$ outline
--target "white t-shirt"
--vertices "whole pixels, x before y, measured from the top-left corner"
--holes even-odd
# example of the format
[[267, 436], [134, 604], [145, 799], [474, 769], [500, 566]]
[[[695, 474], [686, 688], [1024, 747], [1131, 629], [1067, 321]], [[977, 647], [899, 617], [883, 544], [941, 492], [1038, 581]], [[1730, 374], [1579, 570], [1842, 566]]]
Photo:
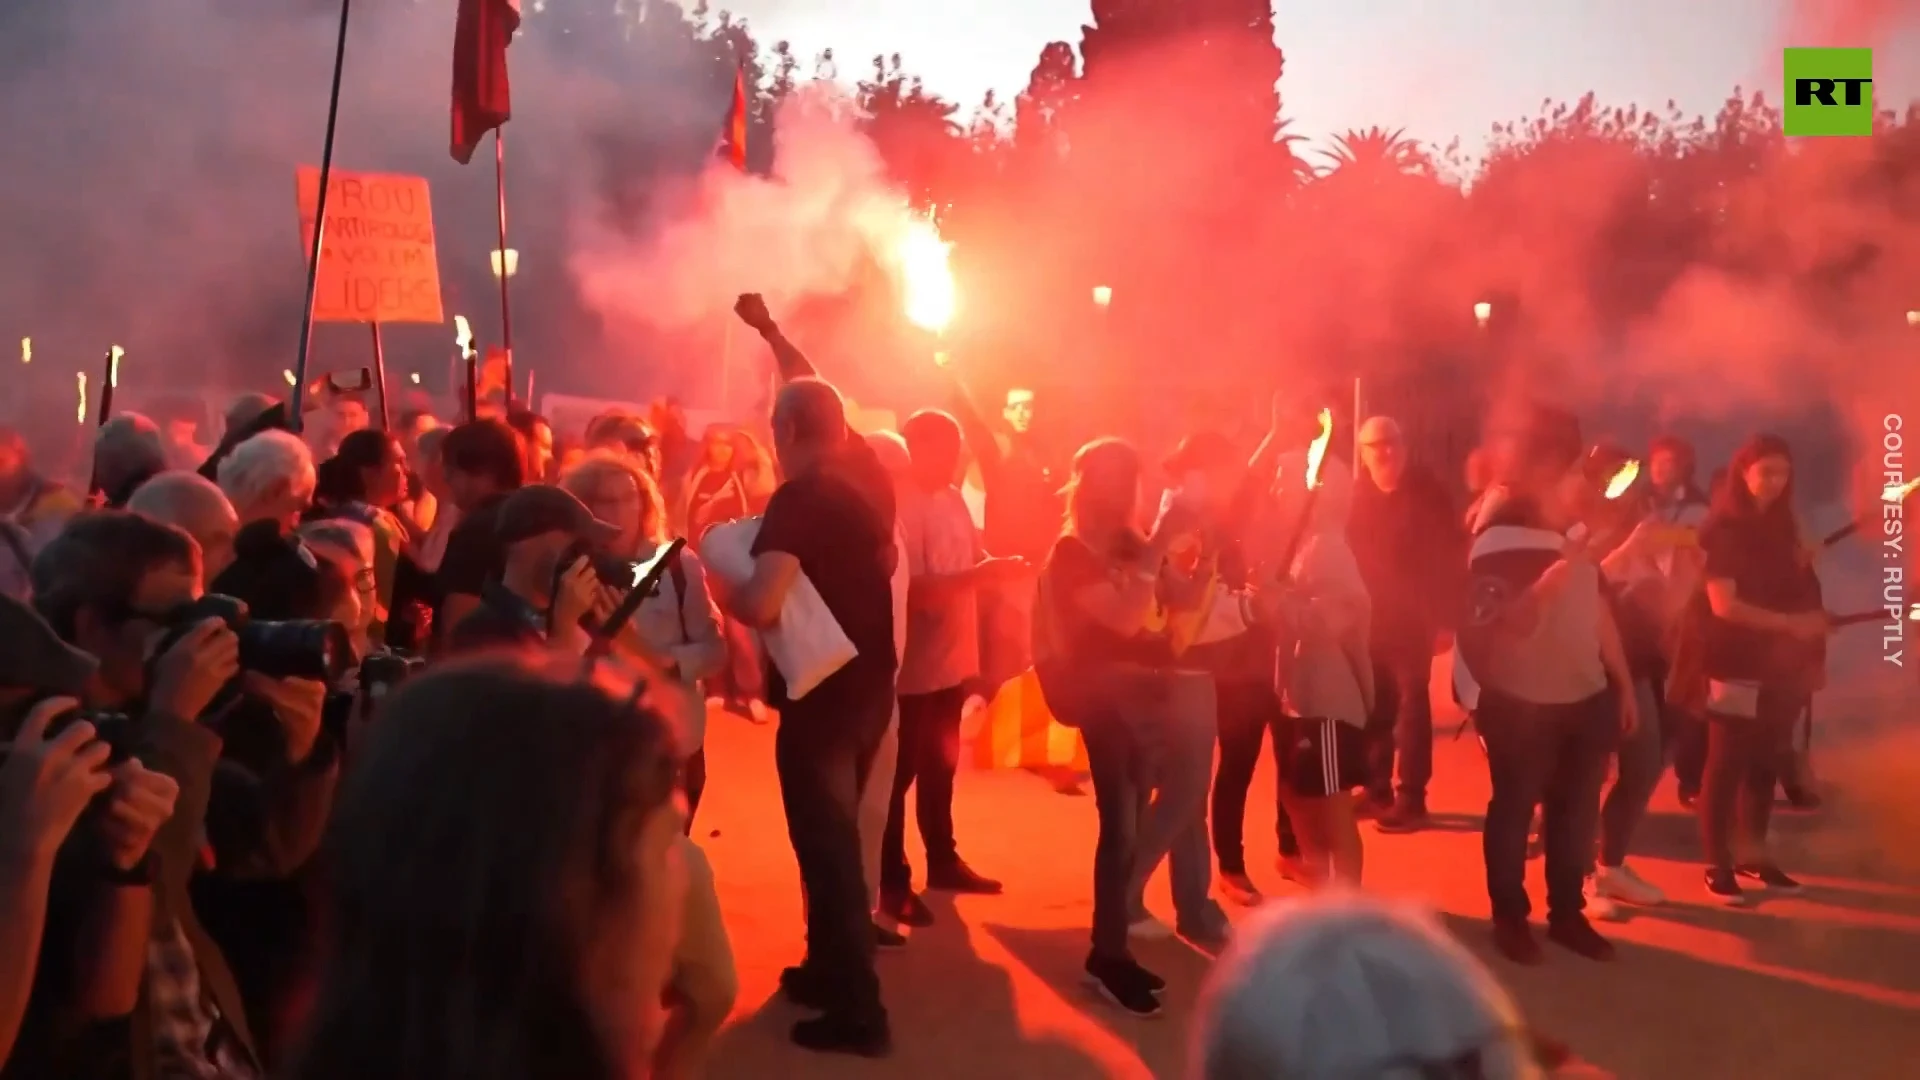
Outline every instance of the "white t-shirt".
[[[980, 670], [978, 601], [974, 589], [955, 589], [935, 604], [910, 606], [907, 615], [907, 638], [897, 686], [900, 694], [923, 694], [949, 689], [977, 676]], [[904, 542], [904, 561], [911, 578], [962, 573], [979, 563], [983, 552], [977, 529], [960, 490], [950, 487], [938, 492], [909, 491], [900, 499], [899, 520]]]

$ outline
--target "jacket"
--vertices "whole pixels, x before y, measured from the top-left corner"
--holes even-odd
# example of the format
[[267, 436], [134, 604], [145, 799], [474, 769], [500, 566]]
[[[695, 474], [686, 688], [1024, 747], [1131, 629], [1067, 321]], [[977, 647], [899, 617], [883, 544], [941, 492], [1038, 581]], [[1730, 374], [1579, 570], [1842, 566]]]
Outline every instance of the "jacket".
[[1287, 617], [1292, 642], [1289, 661], [1281, 665], [1281, 692], [1290, 716], [1331, 719], [1363, 728], [1374, 705], [1375, 689], [1370, 651], [1371, 599], [1346, 538], [1353, 495], [1353, 480], [1340, 463], [1329, 460], [1323, 465], [1320, 489], [1309, 498], [1291, 491], [1286, 499], [1299, 509], [1281, 519], [1301, 521], [1302, 536], [1298, 552], [1287, 572], [1294, 594]]

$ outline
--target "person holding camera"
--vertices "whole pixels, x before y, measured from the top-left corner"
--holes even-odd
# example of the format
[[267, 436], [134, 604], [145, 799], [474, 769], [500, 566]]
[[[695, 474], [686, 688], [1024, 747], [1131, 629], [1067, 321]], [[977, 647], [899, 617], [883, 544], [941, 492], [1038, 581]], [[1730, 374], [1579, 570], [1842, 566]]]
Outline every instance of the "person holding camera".
[[[179, 788], [172, 779], [133, 760], [113, 761], [113, 748], [92, 723], [78, 717], [76, 698], [92, 675], [95, 661], [65, 644], [25, 605], [0, 597], [0, 637], [9, 647], [0, 664], [0, 731], [8, 734], [0, 762], [0, 1071], [4, 1073], [31, 1002], [37, 1009], [17, 1074], [30, 1075], [63, 1055], [59, 1045], [74, 1023], [125, 1016], [137, 1001], [152, 913], [152, 886], [135, 878], [118, 883], [85, 881], [101, 868], [125, 875], [144, 861], [156, 831], [173, 813]], [[59, 946], [43, 967], [39, 957], [50, 924]], [[73, 1022], [57, 1023], [51, 1018], [63, 1011]], [[57, 865], [63, 880], [57, 896], [54, 891]]]
[[480, 604], [487, 585], [501, 574], [506, 555], [498, 533], [499, 511], [504, 500], [526, 482], [525, 464], [519, 437], [506, 424], [494, 419], [471, 420], [452, 429], [441, 443], [440, 457], [442, 476], [459, 519], [445, 539], [434, 582], [441, 599], [433, 621], [443, 637], [451, 634]]
[[519, 489], [501, 501], [494, 516], [496, 541], [504, 548], [504, 566], [497, 576], [483, 585], [479, 606], [453, 628], [449, 643], [453, 651], [463, 653], [494, 647], [551, 647], [582, 654], [591, 642], [586, 620], [602, 621], [619, 600], [617, 590], [602, 583], [587, 552], [615, 542], [621, 534], [619, 527], [598, 519], [572, 494], [555, 486], [537, 485]]
[[168, 775], [180, 786], [176, 812], [156, 837], [150, 856], [107, 879], [153, 883], [153, 904], [139, 995], [144, 1003], [123, 1031], [92, 1036], [123, 1043], [135, 1075], [258, 1076], [262, 1066], [245, 1005], [222, 949], [206, 931], [188, 893], [189, 880], [210, 863], [224, 877], [284, 878], [307, 861], [317, 846], [337, 775], [331, 744], [318, 737], [317, 703], [274, 699], [272, 713], [285, 738], [286, 766], [267, 778], [222, 761], [225, 712], [241, 674], [239, 618], [230, 613], [207, 618], [224, 598], [202, 597], [200, 554], [192, 539], [179, 530], [130, 513], [104, 512], [79, 517], [39, 555], [34, 564], [35, 606], [61, 638], [99, 660], [83, 699], [89, 708], [127, 714], [109, 741], [147, 769]]

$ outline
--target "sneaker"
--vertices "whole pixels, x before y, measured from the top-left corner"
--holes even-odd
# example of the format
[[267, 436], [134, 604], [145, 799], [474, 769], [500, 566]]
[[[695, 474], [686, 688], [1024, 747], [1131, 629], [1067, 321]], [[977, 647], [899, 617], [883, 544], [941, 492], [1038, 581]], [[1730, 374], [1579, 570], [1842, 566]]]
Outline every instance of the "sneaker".
[[934, 915], [919, 895], [909, 890], [882, 890], [880, 905], [882, 914], [899, 924], [915, 928], [924, 928], [934, 925]]
[[790, 1033], [791, 1042], [804, 1049], [826, 1053], [842, 1053], [872, 1058], [886, 1057], [892, 1050], [890, 1028], [883, 1014], [878, 1020], [858, 1020], [842, 1014], [830, 1014], [822, 1017], [795, 1022]]
[[1408, 834], [1423, 831], [1431, 826], [1431, 817], [1422, 802], [1402, 802], [1395, 805], [1376, 820], [1376, 828], [1382, 834]]
[[1615, 900], [1604, 892], [1599, 883], [1596, 876], [1587, 877], [1582, 891], [1585, 899], [1584, 913], [1591, 918], [1609, 921], [1617, 921], [1623, 917]]
[[1141, 966], [1135, 961], [1129, 960], [1137, 978], [1153, 993], [1157, 995], [1163, 992], [1166, 988], [1166, 983], [1164, 979]]
[[1130, 937], [1141, 940], [1167, 940], [1175, 935], [1174, 929], [1165, 922], [1150, 914], [1132, 922], [1129, 927], [1128, 932]]
[[1095, 956], [1088, 959], [1085, 970], [1089, 986], [1102, 997], [1121, 1009], [1137, 1017], [1154, 1017], [1161, 1013], [1161, 1005], [1143, 967], [1130, 961]]
[[1705, 889], [1710, 898], [1729, 906], [1741, 906], [1747, 902], [1747, 896], [1742, 888], [1734, 871], [1729, 869], [1708, 869], [1705, 874]]
[[1597, 932], [1584, 914], [1574, 914], [1549, 918], [1548, 939], [1587, 959], [1604, 962], [1615, 959], [1616, 953], [1613, 944]]
[[1656, 906], [1664, 903], [1665, 897], [1662, 891], [1641, 877], [1625, 863], [1616, 867], [1600, 866], [1591, 880], [1596, 893], [1609, 899], [1637, 906]]
[[1242, 907], [1253, 907], [1262, 902], [1263, 896], [1245, 872], [1223, 872], [1219, 879], [1220, 891], [1228, 901]]
[[1391, 795], [1381, 795], [1369, 794], [1362, 797], [1355, 805], [1354, 814], [1356, 820], [1378, 819], [1388, 815], [1394, 810], [1394, 803]]
[[1735, 872], [1738, 878], [1754, 882], [1762, 886], [1770, 893], [1789, 894], [1798, 893], [1802, 887], [1800, 882], [1785, 873], [1776, 866], [1769, 864], [1747, 864], [1737, 867]]
[[1232, 923], [1222, 915], [1217, 919], [1206, 920], [1194, 927], [1184, 924], [1177, 927], [1178, 936], [1208, 954], [1217, 954], [1225, 949], [1232, 935]]
[[883, 950], [896, 950], [905, 948], [908, 943], [908, 937], [876, 922], [873, 926], [876, 948]]
[[1493, 927], [1493, 942], [1498, 951], [1512, 962], [1525, 966], [1535, 966], [1544, 962], [1544, 955], [1526, 920], [1495, 920]]
[[979, 874], [958, 858], [950, 863], [938, 866], [929, 866], [927, 873], [927, 889], [973, 895], [1000, 895], [1003, 891], [1002, 883]]

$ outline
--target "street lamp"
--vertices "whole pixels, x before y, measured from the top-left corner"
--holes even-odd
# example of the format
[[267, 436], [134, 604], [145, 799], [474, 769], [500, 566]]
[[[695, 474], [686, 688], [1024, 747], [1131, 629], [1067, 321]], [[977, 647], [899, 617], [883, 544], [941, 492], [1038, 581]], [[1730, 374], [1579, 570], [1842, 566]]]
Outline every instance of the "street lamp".
[[490, 252], [490, 259], [493, 276], [499, 278], [503, 276], [510, 278], [517, 274], [518, 262], [518, 253], [516, 249], [508, 248], [503, 251], [497, 248]]
[[1481, 301], [1474, 304], [1474, 315], [1477, 325], [1482, 329], [1486, 328], [1490, 320], [1492, 312], [1492, 306], [1490, 302]]
[[1908, 310], [1905, 314], [1906, 322], [1909, 327], [1920, 327], [1920, 310]]
[[1108, 308], [1111, 304], [1113, 297], [1113, 289], [1107, 285], [1094, 286], [1092, 291], [1094, 303], [1102, 309]]

